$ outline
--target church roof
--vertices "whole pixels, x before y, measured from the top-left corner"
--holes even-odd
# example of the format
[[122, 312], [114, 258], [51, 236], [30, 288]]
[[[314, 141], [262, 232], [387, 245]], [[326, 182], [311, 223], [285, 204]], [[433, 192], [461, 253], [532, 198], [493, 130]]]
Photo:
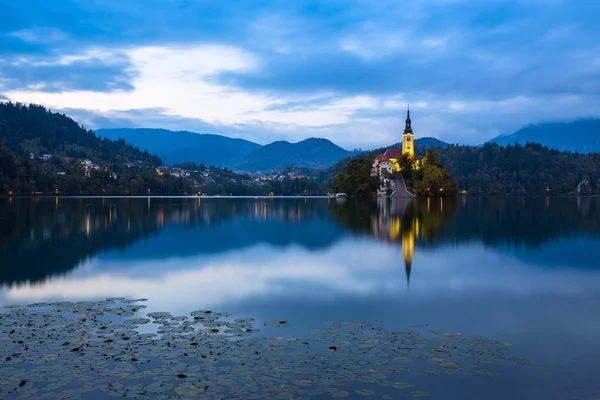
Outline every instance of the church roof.
[[403, 153], [401, 148], [391, 147], [393, 148], [390, 148], [383, 154], [389, 158], [393, 159], [397, 159], [401, 158]]
[[387, 156], [383, 154], [379, 154], [379, 155], [375, 157], [375, 161], [376, 160], [380, 162], [383, 161], [387, 161], [389, 160], [389, 156], [388, 158]]

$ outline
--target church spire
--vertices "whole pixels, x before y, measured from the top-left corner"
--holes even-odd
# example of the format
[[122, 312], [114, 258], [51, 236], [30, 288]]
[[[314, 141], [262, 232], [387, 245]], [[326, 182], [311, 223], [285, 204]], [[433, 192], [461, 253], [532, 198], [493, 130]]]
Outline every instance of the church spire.
[[405, 127], [404, 134], [412, 134], [411, 122], [410, 115], [410, 109], [408, 105], [407, 110], [407, 117], [405, 123]]

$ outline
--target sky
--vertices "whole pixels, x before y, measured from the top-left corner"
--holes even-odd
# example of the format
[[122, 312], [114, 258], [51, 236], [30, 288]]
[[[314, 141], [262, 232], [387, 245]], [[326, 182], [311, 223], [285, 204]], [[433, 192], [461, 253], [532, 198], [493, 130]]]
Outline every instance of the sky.
[[368, 149], [400, 142], [408, 103], [416, 137], [432, 136], [451, 143], [478, 144], [500, 134], [510, 134], [526, 124], [600, 116], [600, 1], [590, 0], [297, 0], [291, 1], [257, 0], [218, 1], [209, 0], [0, 0], [0, 100], [42, 104], [72, 117], [87, 128], [147, 127], [221, 134], [265, 144], [277, 140], [299, 141], [308, 137], [325, 137], [348, 149]]

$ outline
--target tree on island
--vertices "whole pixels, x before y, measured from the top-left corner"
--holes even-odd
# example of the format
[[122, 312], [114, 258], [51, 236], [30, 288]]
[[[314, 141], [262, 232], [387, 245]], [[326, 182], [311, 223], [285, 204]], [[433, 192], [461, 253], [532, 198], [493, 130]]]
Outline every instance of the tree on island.
[[372, 161], [371, 157], [363, 157], [361, 158], [354, 158], [350, 160], [336, 176], [332, 183], [333, 191], [337, 193], [345, 193], [350, 196], [361, 197], [372, 197], [376, 192], [379, 182], [379, 178], [370, 175]]
[[[457, 195], [457, 184], [443, 167], [431, 147], [424, 157], [420, 169], [416, 159], [406, 154], [401, 157], [399, 161], [401, 172], [408, 190], [414, 194], [427, 197], [452, 197]], [[350, 196], [361, 197], [370, 197], [375, 196], [379, 183], [379, 177], [371, 175], [372, 156], [351, 159], [335, 177], [332, 183], [333, 191], [337, 193], [345, 193]]]
[[421, 166], [419, 169], [417, 159], [405, 154], [401, 157], [399, 161], [401, 172], [408, 190], [415, 195], [427, 197], [454, 197], [457, 193], [457, 185], [455, 181], [443, 166], [435, 153], [433, 148], [429, 148], [422, 160]]
[[[416, 171], [407, 170], [406, 174], [417, 179], [412, 180], [409, 190], [412, 189], [413, 193], [420, 196], [433, 197], [452, 197], [457, 195], [457, 185], [448, 172], [442, 165], [434, 152], [433, 148], [429, 148], [426, 153], [422, 161], [422, 167]], [[402, 171], [404, 177], [405, 170]]]

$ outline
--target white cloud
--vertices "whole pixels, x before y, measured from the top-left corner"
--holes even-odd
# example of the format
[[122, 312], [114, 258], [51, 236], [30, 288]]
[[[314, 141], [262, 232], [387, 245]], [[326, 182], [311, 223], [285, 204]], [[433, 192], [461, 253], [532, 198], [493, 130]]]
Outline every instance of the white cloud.
[[396, 52], [407, 46], [409, 38], [407, 31], [395, 30], [381, 30], [369, 24], [341, 39], [340, 44], [341, 49], [354, 54], [366, 60], [383, 57]]
[[[234, 118], [250, 112], [260, 110], [274, 101], [262, 96], [257, 96], [208, 82], [208, 77], [212, 74], [228, 71], [243, 71], [255, 69], [259, 66], [260, 61], [250, 53], [237, 48], [215, 45], [201, 45], [183, 48], [145, 47], [118, 50], [119, 54], [123, 53], [127, 54], [132, 65], [129, 72], [134, 74], [132, 91], [119, 91], [110, 93], [86, 91], [76, 91], [56, 93], [48, 93], [25, 90], [7, 92], [7, 96], [15, 101], [40, 103], [57, 108], [82, 108], [104, 112], [112, 110], [129, 110], [133, 108], [165, 108], [170, 115], [202, 119], [208, 122], [238, 122]], [[57, 59], [57, 63], [71, 62], [98, 57], [103, 59], [111, 53], [101, 50], [95, 50], [79, 55], [63, 56]]]
[[35, 28], [24, 29], [20, 30], [9, 33], [8, 36], [15, 37], [29, 43], [48, 44], [58, 42], [67, 39], [68, 36], [63, 32], [55, 28], [51, 27], [39, 27]]
[[[68, 65], [77, 61], [96, 59], [108, 63], [115, 57], [127, 54], [131, 66], [133, 91], [109, 92], [76, 91], [53, 93], [38, 91], [44, 86], [6, 92], [7, 97], [15, 101], [41, 103], [53, 108], [82, 108], [107, 113], [137, 109], [164, 109], [166, 115], [196, 119], [215, 124], [232, 124], [260, 122], [308, 127], [317, 127], [348, 123], [348, 115], [355, 110], [374, 107], [377, 101], [367, 95], [335, 100], [330, 104], [308, 110], [268, 110], [268, 106], [281, 105], [290, 102], [307, 102], [313, 99], [328, 97], [329, 93], [284, 98], [252, 93], [211, 82], [210, 77], [215, 74], [230, 71], [240, 72], [255, 71], [261, 68], [261, 61], [256, 55], [238, 48], [218, 45], [199, 45], [197, 46], [172, 48], [164, 47], [143, 47], [110, 51], [101, 49], [96, 49], [77, 55], [62, 56], [52, 60], [39, 61], [45, 65]], [[25, 58], [19, 62], [28, 62]]]
[[[493, 100], [473, 95], [467, 98], [447, 92], [419, 91], [397, 93], [390, 95], [362, 94], [345, 96], [329, 90], [308, 94], [272, 94], [250, 91], [215, 82], [212, 78], [222, 72], [263, 73], [266, 63], [259, 55], [241, 48], [216, 44], [197, 44], [185, 46], [147, 46], [115, 49], [93, 48], [84, 52], [42, 59], [21, 57], [10, 62], [38, 66], [62, 65], [67, 66], [80, 62], [99, 63], [106, 65], [129, 65], [133, 89], [129, 91], [97, 92], [90, 91], [44, 92], [44, 83], [17, 90], [2, 92], [11, 101], [40, 103], [55, 109], [86, 109], [105, 116], [124, 116], [128, 111], [139, 109], [153, 110], [172, 121], [178, 117], [187, 124], [196, 121], [200, 124], [213, 124], [215, 133], [236, 129], [236, 136], [266, 143], [275, 140], [299, 140], [312, 136], [326, 137], [347, 148], [374, 148], [398, 142], [402, 130], [405, 106], [409, 102], [414, 111], [413, 122], [417, 136], [431, 136], [456, 143], [478, 144], [500, 133], [509, 133], [534, 120], [599, 116], [589, 97], [558, 95], [539, 97], [516, 95]], [[456, 32], [446, 36], [432, 35], [419, 38], [421, 45], [406, 48], [404, 42], [411, 33], [406, 30], [390, 34], [389, 30], [367, 25], [343, 38], [340, 46], [366, 59], [383, 56], [395, 51], [420, 52], [418, 60], [430, 60], [456, 47], [462, 34]], [[521, 71], [526, 66], [512, 55], [499, 56], [485, 50], [473, 50], [470, 54], [471, 60], [498, 74]], [[192, 125], [160, 125], [162, 119], [138, 119], [134, 122], [139, 126], [194, 130]], [[291, 34], [281, 23], [281, 18], [270, 17], [269, 29], [275, 30], [274, 39], [289, 40]], [[593, 73], [598, 61], [586, 53], [579, 56], [591, 66], [584, 72]]]

